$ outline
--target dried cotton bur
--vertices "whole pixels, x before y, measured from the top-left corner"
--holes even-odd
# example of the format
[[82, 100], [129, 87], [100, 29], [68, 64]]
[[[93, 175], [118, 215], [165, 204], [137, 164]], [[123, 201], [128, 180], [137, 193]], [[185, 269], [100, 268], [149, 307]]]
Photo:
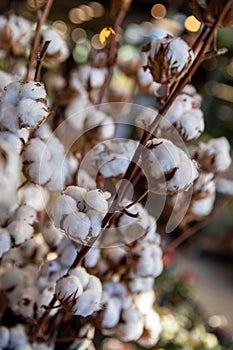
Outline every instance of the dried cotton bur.
[[[31, 29], [36, 26], [22, 17], [12, 14], [0, 17], [0, 60], [4, 59], [0, 73], [0, 254], [1, 261], [0, 276], [1, 307], [0, 349], [33, 350], [53, 350], [58, 347], [62, 349], [80, 346], [92, 349], [95, 345], [102, 349], [104, 339], [114, 337], [123, 342], [133, 342], [145, 347], [152, 347], [158, 343], [162, 327], [156, 295], [160, 293], [156, 285], [164, 267], [163, 250], [160, 233], [160, 218], [155, 218], [142, 200], [149, 191], [168, 196], [167, 200], [171, 202], [178, 196], [190, 194], [188, 212], [179, 223], [182, 228], [194, 220], [201, 220], [210, 214], [214, 206], [217, 191], [227, 195], [233, 193], [231, 180], [221, 177], [231, 164], [230, 147], [225, 137], [202, 142], [196, 141], [204, 130], [204, 115], [201, 109], [201, 97], [190, 82], [194, 69], [201, 63], [215, 31], [212, 27], [227, 2], [201, 1], [190, 1], [193, 13], [209, 27], [209, 35], [199, 35], [193, 50], [184, 39], [169, 34], [154, 40], [143, 48], [146, 58], [144, 68], [141, 48], [134, 47], [135, 54], [130, 56], [116, 50], [126, 38], [119, 29], [132, 1], [113, 2], [118, 12], [113, 28], [117, 33], [107, 38], [105, 48], [89, 50], [88, 41], [78, 42], [72, 52], [71, 41], [66, 38], [70, 28], [62, 36], [46, 19], [52, 2], [48, 0], [41, 11], [36, 33]], [[26, 80], [35, 70], [36, 52], [40, 52], [46, 41], [51, 41], [41, 60], [41, 81]], [[82, 44], [91, 52], [83, 64], [72, 61]], [[231, 23], [232, 4], [218, 25], [223, 28]], [[140, 110], [131, 103], [137, 98], [150, 102], [150, 108], [143, 106]], [[129, 138], [128, 129], [116, 122], [128, 122], [127, 117], [133, 125], [133, 139]], [[154, 37], [154, 32], [143, 28], [142, 40]], [[135, 201], [132, 193], [134, 187], [136, 193], [146, 192]]]

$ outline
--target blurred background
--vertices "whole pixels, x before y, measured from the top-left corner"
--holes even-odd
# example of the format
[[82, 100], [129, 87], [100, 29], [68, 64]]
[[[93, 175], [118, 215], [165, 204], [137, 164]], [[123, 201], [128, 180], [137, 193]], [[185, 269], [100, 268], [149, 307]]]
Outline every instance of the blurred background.
[[[162, 339], [157, 349], [183, 349], [182, 341], [188, 341], [191, 349], [232, 349], [233, 332], [233, 206], [231, 203], [220, 212], [219, 216], [210, 221], [207, 226], [178, 248], [174, 256], [169, 257], [164, 274], [157, 281], [158, 295], [166, 328], [170, 330]], [[153, 39], [164, 36], [165, 32], [174, 35], [181, 35], [191, 43], [200, 27], [199, 23], [192, 17], [187, 1], [179, 0], [162, 1], [140, 0], [134, 0], [124, 22], [118, 39], [121, 45], [119, 54], [123, 60], [133, 58], [140, 54], [141, 47]], [[204, 111], [206, 123], [206, 130], [201, 139], [206, 140], [209, 136], [218, 137], [224, 135], [233, 145], [233, 28], [219, 29], [217, 41], [219, 48], [227, 48], [228, 52], [224, 55], [209, 59], [204, 62], [193, 77], [192, 83], [203, 97], [202, 107]], [[101, 1], [55, 0], [50, 14], [49, 20], [62, 36], [68, 39], [72, 51], [71, 66], [87, 63], [92, 49], [98, 50], [104, 47], [99, 41], [99, 32], [105, 27], [113, 25], [113, 18], [117, 5], [117, 0], [111, 6], [109, 1]], [[44, 5], [45, 0], [34, 0], [20, 1], [0, 0], [0, 12], [12, 11], [36, 23], [37, 11]], [[201, 347], [197, 340], [205, 335], [205, 328], [218, 335], [222, 345], [218, 348], [213, 338], [207, 336]], [[144, 105], [153, 105], [152, 97], [141, 95], [136, 97], [134, 102]], [[118, 75], [114, 84], [130, 84], [130, 78]], [[165, 239], [168, 243], [176, 238], [177, 233], [169, 233]], [[195, 325], [195, 332], [188, 338], [187, 332]], [[228, 175], [233, 177], [233, 173], [231, 169]], [[179, 340], [176, 334], [180, 334]]]

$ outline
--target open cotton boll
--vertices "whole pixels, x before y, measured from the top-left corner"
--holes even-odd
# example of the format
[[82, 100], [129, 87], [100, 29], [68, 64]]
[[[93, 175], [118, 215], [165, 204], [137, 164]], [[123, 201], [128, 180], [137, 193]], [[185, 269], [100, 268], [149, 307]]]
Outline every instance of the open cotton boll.
[[4, 91], [1, 97], [1, 103], [6, 104], [4, 103], [8, 103], [16, 106], [20, 99], [20, 92], [22, 84], [18, 81], [14, 81], [16, 82], [12, 82], [6, 86], [5, 85]]
[[142, 49], [147, 54], [147, 65], [155, 81], [162, 84], [166, 83], [170, 83], [176, 79], [184, 74], [186, 70], [194, 59], [194, 55], [191, 49], [187, 43], [183, 39], [176, 37], [167, 36], [166, 38], [162, 39], [156, 39]]
[[117, 326], [119, 322], [122, 308], [122, 303], [120, 299], [116, 297], [113, 297], [108, 300], [108, 301], [104, 311], [104, 315], [101, 326], [105, 328], [112, 328]]
[[28, 162], [33, 162], [35, 161], [39, 163], [43, 161], [43, 162], [47, 161], [51, 159], [51, 154], [45, 142], [38, 138], [31, 138], [24, 150], [22, 155], [23, 157], [23, 161]]
[[74, 268], [69, 271], [69, 275], [73, 275], [77, 277], [80, 281], [82, 285], [83, 289], [86, 289], [87, 287], [90, 275], [87, 272], [85, 268], [79, 266], [79, 267]]
[[23, 99], [23, 98], [27, 99], [31, 99], [31, 100], [44, 102], [45, 105], [47, 97], [47, 96], [44, 84], [41, 82], [37, 82], [30, 80], [32, 81], [26, 81], [23, 83], [21, 83], [21, 85], [19, 93], [19, 99]]
[[100, 295], [101, 297], [102, 291], [102, 285], [100, 279], [95, 276], [91, 275], [89, 277], [88, 283], [86, 287], [86, 290], [91, 290], [95, 291], [95, 293]]
[[0, 141], [0, 194], [1, 192], [0, 201], [0, 224], [4, 224], [9, 217], [9, 216], [15, 208], [17, 204], [17, 189], [20, 183], [20, 176], [19, 155], [15, 151], [8, 143], [4, 141]]
[[42, 211], [46, 206], [48, 202], [49, 198], [49, 194], [47, 189], [39, 185], [33, 184], [31, 183], [26, 185], [19, 189], [18, 194], [19, 202], [21, 203], [25, 203], [30, 206], [34, 208], [37, 211]]
[[62, 227], [70, 239], [77, 241], [81, 243], [85, 243], [85, 241], [87, 238], [91, 225], [91, 223], [88, 217], [85, 213], [79, 212], [75, 212], [66, 216], [62, 225]]
[[83, 293], [78, 299], [74, 305], [72, 309], [75, 315], [86, 317], [101, 309], [101, 305], [100, 303], [101, 299], [101, 295], [100, 295], [93, 290], [87, 290], [83, 292]]
[[33, 227], [23, 220], [15, 220], [7, 226], [7, 229], [15, 245], [18, 245], [23, 243], [27, 240], [33, 236], [34, 229], [33, 228]]
[[0, 131], [0, 141], [4, 141], [10, 144], [13, 149], [14, 149], [19, 155], [22, 149], [23, 143], [21, 139], [18, 136], [11, 132], [5, 131]]
[[16, 210], [14, 214], [14, 219], [21, 220], [22, 220], [28, 223], [29, 224], [33, 224], [36, 220], [37, 219], [36, 210], [32, 207], [28, 205], [24, 204], [20, 206], [16, 209]]
[[87, 213], [86, 213], [90, 220], [91, 224], [91, 226], [90, 233], [92, 237], [97, 237], [100, 233], [101, 229], [102, 217], [99, 213], [94, 210], [88, 210]]
[[152, 309], [144, 316], [144, 327], [145, 335], [143, 334], [141, 338], [138, 341], [139, 344], [146, 347], [151, 347], [157, 344], [162, 328], [159, 315]]
[[86, 206], [85, 205], [85, 196], [87, 192], [86, 188], [81, 187], [77, 186], [68, 186], [63, 193], [68, 196], [69, 196], [75, 200], [77, 208], [81, 211], [85, 210]]
[[144, 150], [142, 154], [142, 164], [148, 180], [150, 190], [159, 193], [168, 193], [173, 194], [180, 191], [187, 190], [191, 186], [198, 175], [196, 163], [189, 158], [185, 152], [176, 146], [171, 141], [164, 139], [154, 139], [146, 144], [146, 148], [149, 150]]
[[70, 275], [63, 277], [57, 281], [55, 289], [55, 292], [58, 299], [62, 302], [68, 301], [72, 302], [72, 299], [75, 299], [81, 296], [83, 292], [83, 288], [79, 278], [73, 275]]
[[121, 316], [124, 322], [125, 323], [120, 323], [118, 329], [118, 333], [120, 337], [120, 339], [126, 342], [131, 341], [136, 341], [139, 339], [143, 332], [143, 318], [141, 314], [138, 309], [134, 306], [131, 306], [130, 308], [123, 311]]
[[22, 98], [19, 102], [17, 107], [17, 111], [18, 117], [20, 120], [20, 126], [27, 127], [36, 127], [46, 118], [48, 113], [45, 107], [44, 103], [27, 98]]
[[[4, 71], [0, 70], [0, 96], [3, 91], [5, 86], [9, 84], [14, 80], [14, 76], [11, 74]], [[1, 21], [0, 23], [0, 28], [1, 26]]]
[[132, 158], [137, 146], [137, 142], [130, 140], [122, 140], [114, 139], [112, 140], [108, 140], [101, 143], [94, 147], [91, 154], [91, 159], [93, 167], [104, 177], [108, 178], [109, 177], [116, 177], [124, 174], [127, 168], [129, 163]]
[[0, 129], [4, 131], [5, 130], [15, 132], [18, 130], [19, 126], [19, 124], [17, 116], [17, 111], [16, 107], [8, 102], [1, 103], [1, 100], [0, 102]]
[[85, 200], [86, 204], [90, 209], [94, 209], [95, 210], [99, 213], [104, 215], [107, 212], [108, 208], [108, 203], [104, 196], [103, 192], [97, 189], [95, 189], [87, 192], [85, 196]]
[[52, 28], [48, 28], [42, 32], [42, 37], [44, 42], [46, 41], [50, 41], [49, 45], [46, 52], [46, 58], [49, 59], [53, 59], [58, 61], [59, 62], [63, 62], [68, 58], [69, 54], [69, 50], [66, 42], [59, 34], [56, 30]]
[[226, 171], [229, 167], [231, 163], [230, 149], [230, 145], [228, 141], [225, 137], [219, 137], [221, 138], [211, 139], [207, 143], [201, 142], [198, 146], [193, 152], [194, 159], [195, 159], [200, 163], [201, 167], [204, 171], [217, 172], [221, 172]]
[[99, 260], [101, 255], [100, 254], [100, 249], [97, 247], [93, 246], [89, 251], [85, 257], [84, 262], [85, 267], [88, 268], [92, 268], [96, 266]]
[[150, 277], [142, 277], [132, 272], [130, 272], [129, 277], [130, 279], [128, 284], [131, 292], [136, 293], [146, 292], [152, 290], [153, 288], [154, 281], [154, 277], [148, 276]]
[[10, 235], [8, 231], [9, 230], [3, 229], [5, 228], [0, 228], [0, 258], [1, 258], [3, 254], [7, 252], [11, 247], [11, 240]]
[[79, 131], [81, 132], [83, 128], [85, 118], [86, 118], [88, 111], [89, 106], [90, 108], [90, 102], [88, 101], [88, 97], [84, 94], [79, 94], [81, 95], [77, 97], [71, 100], [71, 101], [66, 108], [64, 113], [65, 117], [68, 122], [74, 129]]

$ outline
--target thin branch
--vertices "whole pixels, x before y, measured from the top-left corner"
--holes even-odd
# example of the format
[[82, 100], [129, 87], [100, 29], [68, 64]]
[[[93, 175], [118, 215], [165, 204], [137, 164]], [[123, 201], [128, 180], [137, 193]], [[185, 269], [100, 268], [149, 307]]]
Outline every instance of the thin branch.
[[126, 4], [121, 6], [120, 10], [117, 15], [114, 23], [113, 28], [116, 34], [116, 35], [111, 35], [110, 38], [110, 43], [108, 55], [108, 73], [105, 80], [100, 92], [98, 102], [100, 105], [103, 100], [106, 90], [109, 85], [112, 76], [114, 65], [116, 61], [117, 55], [117, 36], [120, 27], [129, 9], [132, 0], [128, 0], [130, 1], [126, 1]]
[[30, 55], [29, 60], [27, 67], [27, 73], [25, 79], [25, 80], [29, 80], [30, 78], [30, 73], [35, 63], [39, 46], [40, 44], [41, 37], [42, 27], [46, 20], [48, 16], [52, 6], [53, 2], [53, 0], [47, 0], [46, 4], [42, 13], [37, 23], [35, 38], [34, 39], [33, 44]]
[[227, 197], [222, 200], [209, 216], [207, 216], [204, 220], [193, 226], [189, 228], [185, 231], [179, 236], [166, 248], [165, 247], [164, 253], [173, 251], [179, 247], [182, 243], [192, 236], [197, 233], [206, 226], [214, 219], [216, 218], [223, 209], [223, 208], [227, 206], [232, 199], [231, 197]]
[[38, 80], [40, 76], [41, 69], [43, 61], [45, 57], [47, 49], [51, 41], [46, 41], [43, 46], [41, 51], [39, 53], [38, 51], [37, 58], [37, 63], [35, 72], [34, 81], [38, 81]]

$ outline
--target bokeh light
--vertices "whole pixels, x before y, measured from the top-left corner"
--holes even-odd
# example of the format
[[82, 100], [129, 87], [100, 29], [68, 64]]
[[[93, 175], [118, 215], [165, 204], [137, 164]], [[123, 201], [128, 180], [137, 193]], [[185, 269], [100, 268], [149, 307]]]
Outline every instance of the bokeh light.
[[52, 27], [56, 29], [63, 38], [67, 33], [68, 29], [67, 25], [64, 21], [60, 20], [57, 20], [53, 22]]
[[103, 43], [100, 42], [99, 38], [99, 34], [95, 34], [92, 38], [91, 40], [91, 44], [94, 49], [99, 50], [103, 49], [105, 47], [106, 43], [106, 41]]
[[184, 25], [186, 29], [187, 30], [191, 32], [197, 32], [200, 28], [201, 24], [200, 21], [197, 20], [195, 16], [191, 15], [192, 16], [187, 17], [184, 23]]
[[45, 4], [46, 0], [27, 0], [27, 4], [31, 9], [35, 9], [35, 10], [40, 8]]
[[80, 8], [73, 8], [69, 11], [69, 15], [68, 15], [71, 22], [75, 24], [79, 24], [86, 20], [87, 17], [84, 11]]
[[96, 18], [100, 17], [104, 15], [105, 10], [102, 4], [98, 2], [91, 2], [90, 1], [89, 6], [93, 11], [93, 17]]
[[82, 28], [76, 28], [72, 31], [71, 36], [72, 40], [76, 43], [81, 42], [86, 40], [87, 36], [87, 35], [86, 31]]
[[155, 4], [151, 9], [151, 16], [156, 19], [161, 19], [165, 17], [167, 12], [166, 7], [162, 4], [158, 3], [160, 4]]

